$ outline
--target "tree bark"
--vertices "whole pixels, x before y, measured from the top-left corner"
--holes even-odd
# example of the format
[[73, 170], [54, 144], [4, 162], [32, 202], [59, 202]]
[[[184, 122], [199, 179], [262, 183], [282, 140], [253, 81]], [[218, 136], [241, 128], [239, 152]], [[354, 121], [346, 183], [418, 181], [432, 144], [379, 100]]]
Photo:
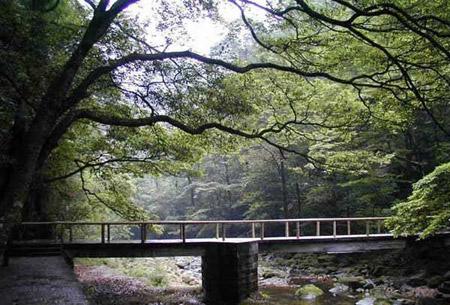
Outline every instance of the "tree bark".
[[187, 176], [188, 183], [190, 188], [190, 201], [191, 207], [195, 208], [195, 189], [192, 184], [192, 180], [191, 176]]
[[300, 218], [301, 218], [302, 210], [302, 202], [300, 192], [300, 187], [298, 182], [296, 182], [296, 192], [297, 206], [298, 212], [297, 217]]
[[281, 160], [280, 165], [280, 176], [282, 189], [282, 193], [283, 209], [284, 218], [287, 219], [289, 218], [289, 211], [288, 202], [286, 176], [284, 161], [285, 160]]

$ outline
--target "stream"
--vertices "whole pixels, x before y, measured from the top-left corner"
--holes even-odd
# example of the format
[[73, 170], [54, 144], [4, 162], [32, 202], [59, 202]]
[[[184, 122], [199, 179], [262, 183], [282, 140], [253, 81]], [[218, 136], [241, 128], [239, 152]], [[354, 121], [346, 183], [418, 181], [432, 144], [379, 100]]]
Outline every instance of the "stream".
[[[374, 257], [366, 257], [367, 262], [356, 256], [349, 267], [347, 257], [344, 263], [332, 256], [303, 255], [290, 257], [260, 257], [259, 268], [259, 290], [241, 304], [244, 305], [450, 305], [450, 294], [442, 293], [450, 283], [450, 274], [440, 261], [433, 261], [439, 265], [441, 274], [427, 278], [426, 273], [414, 273], [406, 278], [403, 274], [411, 271], [420, 272], [414, 264], [405, 264], [406, 269], [389, 267], [384, 257], [386, 273], [376, 276], [372, 274], [380, 269]], [[109, 259], [84, 259], [76, 262], [75, 271], [93, 305], [202, 305], [201, 272], [201, 259], [197, 257], [177, 257], [173, 258]]]
[[268, 286], [260, 289], [258, 298], [257, 300], [251, 299], [243, 303], [243, 305], [254, 305], [258, 304], [275, 305], [355, 305], [355, 299], [347, 296], [336, 296], [332, 294], [327, 292], [324, 294], [313, 299], [302, 299], [295, 295], [297, 288], [288, 286]]

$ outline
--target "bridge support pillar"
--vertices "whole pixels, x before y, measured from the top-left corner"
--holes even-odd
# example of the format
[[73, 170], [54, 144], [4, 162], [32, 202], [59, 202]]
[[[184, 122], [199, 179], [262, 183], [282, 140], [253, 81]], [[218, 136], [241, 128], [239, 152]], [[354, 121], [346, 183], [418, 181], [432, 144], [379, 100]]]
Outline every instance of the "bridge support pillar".
[[205, 254], [202, 258], [202, 281], [206, 304], [235, 305], [239, 304], [243, 299], [247, 298], [250, 294], [258, 289], [258, 277], [257, 273], [258, 263], [258, 242], [234, 243], [218, 243], [209, 244]]

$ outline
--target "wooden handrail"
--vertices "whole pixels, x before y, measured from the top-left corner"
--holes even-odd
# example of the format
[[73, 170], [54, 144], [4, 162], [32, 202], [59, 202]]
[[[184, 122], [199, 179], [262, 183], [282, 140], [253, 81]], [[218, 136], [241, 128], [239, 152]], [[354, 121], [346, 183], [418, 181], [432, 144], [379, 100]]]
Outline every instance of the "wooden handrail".
[[188, 225], [215, 224], [245, 224], [276, 223], [297, 222], [304, 223], [311, 222], [356, 221], [382, 221], [389, 217], [347, 217], [345, 218], [308, 218], [286, 219], [252, 220], [208, 220], [204, 221], [186, 220], [173, 220], [167, 221], [163, 220], [145, 221], [128, 221], [106, 222], [69, 221], [60, 221], [38, 222], [22, 222], [18, 225], [56, 225], [60, 224], [65, 225], [137, 225], [143, 224], [150, 225], [179, 225], [183, 224]]
[[[268, 236], [265, 236], [265, 224], [284, 224], [285, 228], [285, 232], [284, 237], [290, 238], [290, 223], [295, 224], [295, 238], [299, 239], [301, 235], [301, 225], [307, 223], [315, 224], [315, 235], [320, 238], [321, 234], [321, 223], [332, 223], [332, 237], [337, 238], [336, 236], [351, 235], [351, 231], [350, 226], [351, 222], [364, 222], [366, 227], [365, 236], [371, 236], [371, 224], [376, 223], [377, 232], [374, 234], [381, 234], [381, 224], [388, 217], [346, 217], [342, 218], [307, 218], [285, 219], [241, 220], [209, 220], [203, 221], [179, 220], [128, 221], [104, 222], [68, 221], [34, 222], [21, 222], [18, 226], [50, 225], [61, 228], [60, 239], [61, 243], [63, 243], [64, 230], [69, 230], [68, 235], [69, 242], [73, 242], [73, 226], [100, 226], [100, 241], [102, 244], [111, 242], [111, 226], [115, 225], [138, 226], [140, 229], [140, 237], [141, 243], [147, 242], [147, 229], [149, 225], [175, 225], [179, 226], [180, 239], [184, 244], [186, 241], [186, 227], [196, 225], [209, 225], [214, 224], [216, 229], [215, 238], [224, 241], [228, 238], [233, 237], [226, 237], [226, 227], [232, 224], [250, 224], [251, 238], [264, 240]], [[337, 227], [338, 222], [346, 223], [347, 234], [338, 234]], [[257, 226], [259, 229], [259, 233], [257, 237], [256, 230]]]

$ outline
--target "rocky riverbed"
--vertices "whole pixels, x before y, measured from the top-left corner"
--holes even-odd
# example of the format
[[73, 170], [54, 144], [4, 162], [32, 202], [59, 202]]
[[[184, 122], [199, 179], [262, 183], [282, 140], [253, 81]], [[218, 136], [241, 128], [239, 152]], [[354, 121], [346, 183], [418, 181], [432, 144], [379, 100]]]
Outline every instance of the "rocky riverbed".
[[176, 258], [151, 258], [129, 259], [83, 259], [76, 261], [74, 269], [79, 281], [83, 284], [85, 291], [93, 305], [187, 305], [201, 305], [202, 292], [201, 287], [201, 258], [178, 257]]
[[427, 304], [450, 305], [450, 252], [448, 248], [423, 251], [417, 248], [414, 252], [402, 251], [379, 252], [350, 254], [316, 255], [294, 254], [260, 257], [260, 286], [302, 286], [310, 283], [315, 284], [334, 295], [346, 296], [354, 300], [351, 304], [364, 305], [379, 305], [392, 304], [423, 305]]
[[[269, 305], [396, 305], [450, 305], [450, 250], [446, 248], [422, 251], [418, 248], [411, 252], [399, 251], [326, 255], [308, 254], [293, 254], [260, 256], [259, 261], [260, 290], [243, 304], [252, 305], [264, 304]], [[194, 257], [178, 257], [180, 258], [88, 260], [80, 261], [75, 268], [77, 275], [94, 304], [99, 305], [181, 304], [190, 305], [201, 304], [201, 259]]]

